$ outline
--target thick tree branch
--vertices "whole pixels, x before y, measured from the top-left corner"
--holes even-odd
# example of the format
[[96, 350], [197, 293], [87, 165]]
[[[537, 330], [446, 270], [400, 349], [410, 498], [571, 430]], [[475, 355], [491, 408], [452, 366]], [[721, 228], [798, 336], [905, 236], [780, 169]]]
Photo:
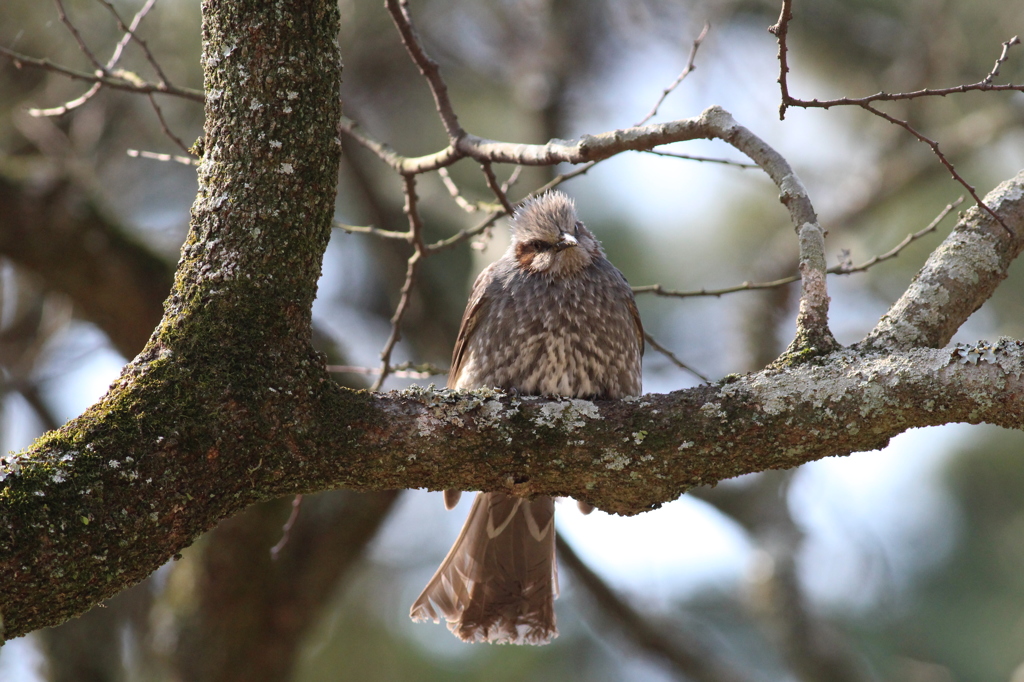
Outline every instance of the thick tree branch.
[[[296, 270], [306, 267], [305, 282], [316, 282], [316, 261], [293, 237], [299, 228], [313, 230], [312, 220], [264, 232], [270, 213], [222, 212], [207, 188], [197, 204], [195, 226], [160, 335], [125, 371], [106, 398], [80, 418], [0, 465], [0, 585], [0, 608], [8, 637], [63, 620], [142, 578], [212, 525], [255, 501], [331, 487], [469, 489], [574, 495], [612, 512], [632, 513], [655, 507], [692, 487], [748, 472], [794, 466], [813, 459], [883, 446], [890, 437], [910, 428], [956, 421], [989, 422], [1017, 429], [1024, 420], [1024, 354], [1018, 341], [973, 349], [841, 350], [803, 364], [742, 377], [732, 383], [608, 404], [518, 398], [483, 392], [471, 396], [429, 391], [374, 396], [335, 387], [305, 344], [312, 287], [296, 291]], [[983, 294], [998, 284], [1011, 252], [959, 248], [970, 240], [1008, 239], [983, 213], [969, 211], [936, 257], [960, 279], [971, 278]], [[1015, 224], [1024, 224], [1020, 175], [990, 197]], [[970, 313], [953, 298], [938, 296], [924, 300], [945, 329], [955, 328]], [[255, 290], [244, 273], [274, 267]], [[267, 173], [265, 192], [282, 191], [280, 175]], [[222, 246], [230, 239], [257, 240], [233, 251]], [[330, 203], [324, 200], [322, 238], [326, 243]], [[221, 225], [217, 234], [196, 238], [208, 224]]]
[[985, 203], [1011, 226], [1016, 236], [1011, 235], [991, 217], [991, 213], [975, 206], [964, 212], [951, 234], [930, 256], [922, 269], [901, 297], [890, 309], [864, 341], [867, 346], [877, 348], [941, 347], [945, 345], [968, 317], [984, 303], [1006, 277], [1010, 265], [1024, 247], [1024, 170], [1016, 176], [1002, 183], [985, 197]]
[[262, 417], [242, 403], [198, 411], [189, 387], [199, 388], [169, 358], [144, 370], [137, 361], [101, 405], [6, 464], [0, 506], [5, 523], [0, 562], [3, 619], [10, 637], [60, 620], [142, 578], [218, 520], [260, 499], [339, 486], [366, 490], [411, 487], [500, 490], [521, 494], [574, 495], [611, 512], [630, 514], [656, 507], [692, 487], [753, 471], [792, 467], [815, 459], [885, 446], [889, 438], [909, 428], [959, 421], [989, 422], [1016, 429], [1024, 422], [1024, 344], [1008, 340], [976, 353], [921, 349], [895, 353], [843, 350], [797, 367], [748, 375], [731, 383], [626, 401], [599, 403], [521, 398], [485, 391], [469, 394], [423, 391], [379, 395], [345, 390], [327, 380], [266, 386]]
[[[260, 468], [260, 442], [274, 442], [291, 452], [304, 437], [296, 429], [326, 378], [322, 358], [310, 347], [310, 311], [330, 230], [340, 146], [334, 133], [340, 112], [337, 6], [326, 0], [310, 0], [283, 22], [275, 9], [258, 0], [224, 3], [204, 3], [204, 56], [207, 124], [204, 155], [191, 229], [162, 321], [143, 353], [127, 366], [106, 397], [78, 419], [40, 439], [24, 458], [0, 464], [0, 619], [8, 635], [62, 620], [141, 579], [164, 561], [146, 545], [186, 546], [200, 531], [191, 521], [175, 518], [180, 511], [205, 509], [214, 491], [192, 474], [244, 451], [258, 456], [255, 462], [241, 454], [234, 477]], [[57, 469], [100, 462], [122, 482], [117, 484], [85, 472]], [[102, 528], [109, 532], [106, 545], [64, 545]], [[45, 480], [61, 489], [51, 497], [28, 492], [21, 485]], [[132, 516], [157, 533], [120, 525]], [[141, 478], [122, 467], [142, 463], [148, 474]], [[33, 511], [23, 507], [28, 494], [44, 504]], [[219, 516], [203, 512], [201, 525], [210, 528]], [[164, 460], [157, 452], [182, 454], [181, 461]], [[288, 431], [288, 446], [275, 435]], [[36, 553], [51, 569], [28, 557]]]

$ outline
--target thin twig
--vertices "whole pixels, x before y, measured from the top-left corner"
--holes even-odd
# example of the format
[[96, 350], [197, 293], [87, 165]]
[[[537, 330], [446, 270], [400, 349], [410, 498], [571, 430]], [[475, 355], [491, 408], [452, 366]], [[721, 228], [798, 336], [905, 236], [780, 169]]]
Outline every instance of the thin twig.
[[96, 94], [102, 89], [102, 83], [96, 82], [91, 85], [87, 91], [77, 98], [70, 100], [59, 106], [55, 107], [41, 109], [37, 108], [28, 108], [27, 113], [34, 117], [53, 117], [60, 116], [85, 104]]
[[290, 533], [294, 525], [298, 518], [303, 498], [303, 494], [296, 494], [293, 499], [291, 512], [289, 517], [282, 529], [282, 536], [278, 542], [270, 550], [272, 560], [277, 560], [280, 552], [286, 545], [290, 538]]
[[680, 291], [665, 289], [660, 284], [646, 285], [632, 287], [633, 293], [637, 295], [651, 293], [661, 296], [681, 298], [698, 297], [719, 297], [723, 295], [744, 291], [752, 291], [775, 288], [799, 281], [799, 275], [795, 275], [767, 282], [751, 282], [747, 281], [737, 285], [718, 289], [705, 289]]
[[495, 211], [490, 214], [482, 221], [474, 227], [461, 230], [457, 233], [449, 237], [437, 241], [430, 244], [426, 247], [426, 252], [431, 255], [442, 250], [449, 248], [480, 234], [493, 225], [496, 220], [505, 215], [504, 211]]
[[408, 232], [402, 232], [382, 229], [372, 226], [359, 226], [342, 223], [336, 221], [332, 223], [332, 227], [344, 230], [349, 233], [355, 233], [370, 234], [378, 237], [397, 240], [408, 241]]
[[780, 120], [784, 120], [789, 103], [791, 99], [788, 86], [788, 74], [790, 70], [788, 64], [788, 47], [787, 43], [788, 31], [788, 26], [793, 17], [792, 10], [792, 0], [782, 0], [782, 5], [778, 21], [767, 30], [776, 36], [778, 44], [778, 58], [780, 66], [780, 75], [777, 82], [779, 83], [781, 92], [781, 101], [779, 111]]
[[437, 172], [441, 178], [442, 182], [457, 205], [465, 211], [471, 213], [480, 211], [480, 206], [476, 203], [471, 202], [463, 197], [458, 187], [451, 178], [447, 168], [439, 168]]
[[402, 42], [410, 56], [426, 80], [434, 98], [436, 107], [449, 138], [453, 145], [465, 135], [465, 131], [461, 128], [449, 97], [446, 83], [441, 76], [438, 64], [427, 55], [412, 24], [407, 0], [386, 0], [386, 6], [399, 32]]
[[571, 171], [557, 175], [544, 185], [528, 195], [531, 197], [542, 194], [560, 185], [569, 180], [584, 174], [600, 162], [598, 161], [590, 161], [583, 164], [577, 168]]
[[370, 135], [362, 131], [358, 123], [343, 115], [339, 121], [339, 132], [346, 134], [354, 140], [374, 153], [381, 160], [399, 173], [418, 174], [448, 166], [464, 158], [467, 154], [450, 145], [440, 151], [420, 157], [411, 158], [399, 155], [388, 145], [375, 139]]
[[107, 0], [98, 0], [100, 4], [104, 5], [113, 16], [118, 23], [119, 29], [127, 33], [134, 42], [141, 48], [147, 60], [153, 68], [159, 79], [161, 84], [168, 85], [170, 82], [159, 63], [155, 58], [149, 48], [147, 43], [136, 35], [134, 27], [126, 25], [122, 18], [113, 5]]
[[[643, 294], [650, 293], [662, 296], [679, 298], [720, 296], [743, 291], [752, 291], [776, 288], [799, 281], [799, 274], [771, 281], [756, 283], [748, 282], [720, 289], [705, 289], [682, 291], [664, 289], [660, 284], [637, 286], [632, 288], [634, 294]], [[934, 231], [944, 218], [964, 201], [962, 196], [949, 204], [924, 228], [916, 232], [908, 234], [901, 242], [887, 252], [875, 256], [857, 266], [840, 264], [826, 269], [828, 274], [844, 275], [863, 272], [877, 264], [896, 257], [911, 243]]]
[[406, 311], [411, 297], [411, 293], [421, 258], [421, 252], [415, 251], [407, 261], [407, 268], [404, 282], [400, 292], [400, 299], [391, 320], [391, 332], [380, 355], [381, 363], [378, 376], [370, 390], [379, 391], [390, 372], [390, 360], [394, 348], [401, 337], [401, 323]]
[[159, 153], [142, 150], [128, 149], [126, 152], [128, 156], [135, 158], [144, 158], [166, 162], [173, 161], [184, 165], [199, 166], [200, 160], [196, 158], [163, 153]]
[[361, 145], [374, 153], [383, 161], [399, 171], [404, 158], [399, 155], [388, 145], [375, 139], [368, 134], [363, 132], [359, 123], [343, 115], [339, 118], [339, 131], [344, 133]]
[[980, 81], [943, 88], [924, 88], [912, 91], [894, 93], [880, 92], [862, 97], [845, 97], [827, 100], [803, 100], [789, 96], [785, 97], [786, 105], [804, 108], [829, 108], [837, 106], [862, 106], [878, 102], [911, 100], [926, 97], [945, 96], [975, 91], [990, 92], [1024, 92], [1024, 84], [995, 84], [991, 82], [993, 77], [998, 74], [998, 68], [1006, 59], [1009, 46], [1020, 44], [1020, 39], [1015, 36], [1003, 44], [1003, 50], [996, 62], [996, 67]]
[[691, 367], [679, 359], [673, 352], [656, 341], [649, 333], [645, 331], [645, 338], [648, 344], [654, 349], [665, 356], [677, 367], [692, 374], [702, 381], [708, 383], [709, 379], [704, 375]]
[[804, 108], [829, 108], [835, 106], [858, 106], [872, 114], [904, 129], [920, 141], [926, 144], [955, 180], [965, 188], [979, 207], [987, 213], [1012, 237], [1016, 236], [1015, 232], [990, 208], [983, 202], [972, 185], [957, 171], [952, 163], [940, 149], [938, 142], [927, 137], [904, 120], [894, 117], [871, 105], [876, 102], [917, 99], [924, 97], [943, 96], [971, 91], [1013, 91], [1024, 92], [1024, 85], [1005, 84], [1001, 85], [992, 83], [1000, 68], [1007, 59], [1010, 47], [1021, 43], [1017, 35], [1001, 44], [1002, 50], [991, 71], [981, 80], [976, 83], [937, 89], [929, 88], [903, 93], [889, 93], [881, 92], [861, 98], [841, 98], [829, 100], [802, 100], [790, 96], [788, 85], [787, 40], [789, 23], [793, 17], [791, 8], [792, 0], [783, 0], [779, 21], [768, 30], [776, 36], [779, 47], [778, 57], [780, 65], [779, 81], [781, 92], [780, 118], [784, 118], [788, 107], [793, 106]]
[[[474, 227], [461, 230], [456, 234], [428, 245], [426, 249], [429, 255], [455, 245], [473, 237], [483, 234], [487, 235], [496, 220], [505, 215], [510, 215], [511, 205], [507, 205], [503, 210], [494, 210], [494, 205], [481, 202], [471, 203], [461, 196], [458, 188], [450, 178], [446, 168], [440, 168], [438, 172], [449, 191], [458, 204], [468, 212], [476, 212], [482, 210], [492, 211], [482, 222]], [[500, 187], [501, 193], [507, 195], [508, 190], [517, 182], [523, 168], [518, 164], [513, 170], [509, 177]], [[483, 248], [474, 243], [473, 248]]]
[[[102, 89], [102, 83], [94, 82], [87, 91], [80, 96], [57, 107], [42, 109], [31, 108], [27, 111], [31, 116], [40, 117], [60, 116], [83, 105]], [[155, 4], [156, 0], [148, 0], [135, 15], [129, 28], [118, 42], [111, 57], [106, 64], [107, 70], [112, 69], [118, 62], [126, 45], [131, 39], [132, 34]]]
[[973, 185], [969, 184], [957, 171], [953, 165], [941, 151], [938, 142], [927, 137], [911, 126], [908, 122], [894, 117], [873, 107], [869, 104], [861, 104], [863, 108], [887, 121], [903, 128], [919, 140], [927, 145], [956, 181], [965, 187], [978, 206], [990, 215], [1012, 237], [1016, 236], [1015, 232], [990, 208], [986, 205], [977, 193]]
[[505, 192], [499, 184], [493, 170], [492, 166], [488, 161], [480, 165], [483, 172], [488, 186], [498, 199], [507, 215], [513, 215], [515, 211], [508, 198]]
[[39, 59], [25, 55], [0, 45], [0, 54], [12, 60], [16, 67], [29, 66], [61, 74], [75, 80], [104, 85], [119, 90], [141, 94], [158, 93], [179, 97], [201, 103], [205, 101], [204, 92], [192, 89], [148, 82], [129, 72], [123, 71], [112, 72], [108, 75], [78, 71], [52, 62], [48, 59]]
[[407, 269], [404, 282], [400, 292], [400, 299], [391, 321], [391, 332], [381, 354], [380, 372], [370, 391], [378, 391], [388, 376], [391, 368], [391, 356], [394, 348], [401, 336], [401, 324], [408, 307], [413, 287], [422, 258], [427, 254], [427, 247], [422, 238], [423, 224], [417, 208], [416, 176], [412, 174], [403, 175], [405, 184], [404, 191], [406, 199], [404, 209], [409, 221], [408, 241], [413, 245], [414, 251], [407, 261]]
[[169, 126], [163, 115], [162, 109], [157, 103], [153, 94], [149, 93], [147, 96], [157, 116], [163, 132], [168, 137], [181, 149], [188, 155], [194, 155], [187, 145], [177, 136], [171, 131]]
[[108, 64], [108, 68], [113, 68], [119, 60], [128, 42], [132, 40], [134, 33], [138, 28], [142, 21], [148, 14], [155, 4], [157, 0], [147, 0], [143, 6], [135, 15], [130, 25], [125, 29], [124, 34], [118, 43]]
[[515, 185], [518, 180], [523, 169], [522, 165], [516, 165], [513, 170], [508, 179], [501, 185], [502, 191], [507, 193], [509, 189]]
[[660, 97], [647, 115], [634, 125], [638, 126], [645, 124], [656, 115], [660, 107], [666, 99], [683, 81], [695, 68], [695, 58], [698, 50], [710, 29], [710, 23], [705, 22], [702, 30], [698, 36], [693, 42], [686, 65], [674, 81], [668, 87], [664, 89]]
[[54, 0], [57, 10], [59, 19], [72, 35], [77, 43], [81, 52], [85, 55], [101, 74], [108, 75], [109, 72], [106, 66], [98, 60], [86, 43], [77, 28], [67, 15], [62, 0]]
[[732, 166], [744, 169], [754, 169], [759, 167], [755, 164], [735, 161], [732, 160], [690, 155], [679, 153], [653, 149], [649, 150], [643, 150], [644, 153], [667, 157], [689, 160], [708, 163], [714, 163]]
[[1015, 36], [1008, 40], [1002, 43], [1002, 50], [1000, 55], [996, 60], [994, 66], [990, 72], [982, 82], [987, 84], [992, 82], [995, 77], [999, 75], [999, 70], [1003, 63], [1007, 60], [1010, 47], [1020, 44], [1020, 40], [1018, 36]]
[[[400, 378], [425, 379], [433, 376], [446, 375], [449, 370], [429, 363], [418, 363], [406, 362], [389, 368], [388, 375]], [[343, 365], [326, 365], [327, 371], [333, 373], [346, 373], [362, 375], [377, 375], [381, 374], [381, 369], [377, 368]]]
[[860, 265], [847, 267], [839, 266], [829, 269], [829, 273], [838, 274], [848, 274], [864, 271], [879, 263], [895, 257], [911, 243], [936, 230], [941, 221], [957, 207], [963, 203], [965, 197], [961, 196], [949, 204], [924, 228], [916, 232], [907, 235], [902, 241], [889, 251], [873, 257]]

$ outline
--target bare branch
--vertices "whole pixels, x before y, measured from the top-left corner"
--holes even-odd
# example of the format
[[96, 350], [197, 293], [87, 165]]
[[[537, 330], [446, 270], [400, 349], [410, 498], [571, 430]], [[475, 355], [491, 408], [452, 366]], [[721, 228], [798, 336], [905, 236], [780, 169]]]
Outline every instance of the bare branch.
[[[963, 322], [989, 299], [997, 286], [1005, 279], [1009, 266], [1024, 248], [1024, 237], [1010, 237], [988, 214], [975, 206], [963, 213], [957, 225], [940, 247], [934, 250], [902, 296], [892, 306], [862, 343], [871, 348], [943, 347], [948, 342]], [[1024, 170], [1015, 177], [999, 185], [986, 196], [985, 201], [1007, 220], [1020, 228], [1024, 215], [1024, 204], [1021, 200], [1021, 185], [1024, 181]]]
[[[682, 298], [697, 297], [719, 297], [723, 295], [745, 291], [772, 289], [799, 281], [800, 277], [795, 275], [767, 282], [754, 283], [750, 282], [718, 289], [710, 289], [702, 288], [698, 290], [680, 291], [664, 289], [661, 284], [645, 285], [632, 287], [634, 294], [650, 293], [661, 296]], [[858, 265], [839, 264], [828, 268], [827, 274], [846, 275], [865, 271], [878, 264], [896, 257], [911, 243], [933, 232], [945, 217], [963, 202], [963, 196], [948, 205], [924, 228], [916, 232], [908, 234], [901, 242], [887, 252], [877, 255]]]
[[[766, 143], [733, 119], [724, 109], [714, 106], [704, 111], [699, 117], [584, 136], [574, 141], [552, 140], [544, 145], [515, 144], [491, 141], [467, 134], [457, 142], [457, 148], [449, 147], [435, 154], [413, 159], [400, 157], [382, 144], [363, 134], [354, 134], [355, 124], [349, 120], [341, 127], [397, 170], [407, 176], [450, 165], [461, 155], [472, 157], [481, 163], [504, 162], [525, 165], [552, 165], [559, 162], [584, 163], [579, 169], [559, 176], [536, 191], [541, 193], [574, 175], [586, 172], [596, 162], [628, 150], [645, 150], [663, 144], [692, 139], [721, 139], [745, 154], [767, 173], [779, 188], [781, 201], [788, 209], [799, 237], [800, 251], [800, 268], [803, 284], [800, 313], [797, 321], [798, 335], [793, 349], [812, 347], [824, 352], [836, 345], [828, 326], [828, 302], [823, 234], [807, 192], [787, 161]], [[445, 240], [446, 246], [458, 240]]]
[[955, 180], [965, 187], [978, 206], [991, 215], [997, 222], [1011, 237], [1015, 236], [1013, 230], [1004, 222], [1002, 218], [983, 202], [976, 192], [975, 187], [968, 183], [956, 170], [953, 165], [941, 151], [938, 142], [927, 137], [911, 126], [906, 121], [898, 119], [867, 104], [861, 104], [863, 108], [887, 121], [905, 129], [920, 141], [926, 144], [950, 173]]
[[[825, 270], [828, 274], [851, 274], [864, 271], [876, 265], [896, 257], [908, 246], [933, 232], [953, 209], [964, 203], [964, 198], [960, 197], [955, 201], [946, 205], [930, 223], [917, 231], [911, 232], [898, 244], [888, 251], [868, 259], [858, 265], [841, 264], [832, 266]], [[676, 298], [695, 298], [703, 296], [713, 296], [717, 297], [744, 291], [758, 291], [766, 289], [775, 289], [800, 281], [800, 275], [795, 275], [770, 282], [745, 282], [741, 284], [721, 289], [698, 289], [691, 291], [675, 291], [658, 284], [633, 287], [633, 294], [651, 294]]]
[[154, 70], [162, 84], [167, 86], [170, 82], [159, 63], [155, 58], [149, 48], [147, 43], [135, 33], [136, 26], [127, 26], [113, 5], [107, 0], [98, 0], [114, 17], [118, 23], [119, 29], [125, 32], [142, 50], [147, 60]]
[[940, 96], [971, 91], [1024, 91], [1024, 85], [996, 85], [991, 82], [1007, 58], [1010, 46], [1021, 43], [1017, 36], [1003, 43], [1001, 53], [989, 74], [979, 82], [972, 84], [965, 84], [943, 89], [924, 89], [912, 92], [894, 94], [881, 92], [863, 98], [842, 98], [830, 100], [803, 100], [792, 97], [789, 92], [787, 76], [789, 69], [787, 62], [787, 47], [788, 25], [792, 18], [791, 0], [783, 0], [779, 22], [768, 29], [777, 37], [779, 48], [780, 75], [778, 80], [781, 90], [780, 118], [784, 118], [787, 107], [794, 106], [805, 108], [826, 108], [849, 105], [857, 106], [890, 123], [902, 127], [920, 141], [928, 145], [931, 150], [956, 181], [964, 187], [979, 206], [993, 217], [1011, 237], [1016, 235], [1000, 216], [982, 202], [974, 187], [963, 178], [940, 149], [938, 142], [929, 138], [911, 126], [908, 122], [885, 113], [873, 106], [874, 102], [917, 99], [923, 97]]
[[509, 201], [504, 189], [500, 186], [494, 173], [490, 163], [486, 162], [481, 164], [481, 167], [485, 176], [488, 186], [498, 199], [507, 215], [513, 215], [515, 210]]
[[47, 59], [34, 58], [0, 46], [0, 54], [9, 58], [18, 67], [25, 65], [61, 74], [73, 79], [103, 85], [119, 90], [142, 94], [158, 93], [179, 97], [198, 102], [204, 102], [204, 93], [194, 89], [148, 82], [127, 71], [112, 71], [108, 74], [86, 73], [54, 63]]
[[62, 0], [54, 0], [58, 13], [58, 17], [61, 22], [68, 30], [74, 38], [78, 45], [80, 50], [95, 67], [100, 74], [108, 75], [107, 67], [98, 60], [86, 43], [77, 28], [67, 15]]
[[[6, 529], [0, 568], [6, 588], [0, 598], [9, 637], [64, 619], [149, 574], [202, 531], [257, 500], [333, 487], [377, 490], [416, 487], [572, 496], [613, 513], [638, 513], [675, 498], [690, 487], [769, 468], [788, 468], [819, 458], [878, 448], [908, 428], [958, 421], [988, 422], [1018, 430], [1024, 422], [1024, 343], [1005, 339], [971, 348], [891, 350], [843, 349], [814, 361], [737, 377], [731, 381], [631, 400], [590, 402], [509, 396], [489, 389], [473, 392], [413, 390], [383, 395], [341, 388], [312, 367], [296, 381], [275, 373], [260, 385], [262, 401], [246, 404], [275, 428], [247, 431], [254, 424], [224, 410], [224, 388], [195, 401], [179, 400], [181, 382], [209, 366], [177, 353], [143, 355], [128, 367], [103, 401], [63, 430], [37, 441], [28, 452], [0, 457], [0, 514], [17, 522]], [[111, 581], [69, 581], [67, 577], [95, 568], [100, 555]], [[65, 521], [67, 530], [38, 543], [38, 534]], [[145, 513], [111, 513], [109, 498]], [[235, 353], [225, 366], [237, 368], [244, 354]], [[205, 354], [199, 361], [218, 363], [217, 354]], [[102, 484], [104, 496], [83, 493]]]
[[[144, 4], [134, 16], [129, 26], [124, 29], [124, 34], [118, 43], [108, 63], [108, 68], [113, 68], [119, 60], [125, 48], [133, 37], [141, 22], [148, 14], [156, 3], [156, 0], [147, 0]], [[166, 79], [163, 80], [166, 84]]]
[[408, 241], [409, 233], [383, 229], [372, 226], [359, 226], [346, 224], [335, 221], [331, 226], [349, 233], [353, 233], [370, 234], [381, 238], [402, 240], [403, 241]]
[[407, 239], [414, 246], [414, 251], [407, 261], [407, 269], [404, 282], [400, 292], [400, 299], [391, 321], [391, 332], [380, 355], [381, 359], [380, 372], [370, 390], [378, 392], [388, 376], [391, 365], [391, 356], [395, 346], [401, 337], [401, 324], [408, 307], [413, 287], [421, 261], [428, 251], [422, 237], [423, 225], [417, 207], [417, 200], [415, 175], [408, 174], [403, 176], [405, 183], [405, 211], [408, 217], [410, 228]]
[[502, 191], [507, 193], [509, 189], [517, 183], [522, 171], [523, 167], [517, 165], [513, 170], [509, 177], [501, 186]]
[[1006, 84], [992, 84], [993, 79], [999, 74], [999, 69], [1007, 59], [1010, 47], [1021, 44], [1018, 35], [1002, 43], [1002, 50], [991, 71], [980, 81], [970, 84], [963, 84], [946, 88], [926, 88], [910, 92], [892, 93], [881, 92], [861, 98], [852, 98], [846, 97], [827, 100], [803, 100], [791, 96], [788, 87], [788, 75], [790, 71], [787, 60], [788, 50], [787, 42], [789, 22], [793, 19], [792, 0], [782, 0], [782, 6], [778, 22], [767, 30], [777, 37], [779, 48], [778, 57], [780, 65], [779, 81], [781, 92], [780, 118], [784, 120], [786, 109], [791, 106], [806, 108], [829, 108], [835, 106], [854, 105], [864, 107], [875, 102], [906, 100], [934, 96], [944, 96], [972, 91], [1024, 91], [1024, 85]]
[[586, 163], [571, 171], [557, 175], [544, 185], [533, 192], [530, 196], [538, 195], [557, 187], [565, 182], [574, 178], [585, 174], [599, 162], [596, 161]]
[[[417, 363], [408, 362], [393, 366], [389, 370], [389, 375], [401, 378], [424, 379], [434, 376], [446, 375], [449, 370], [429, 363]], [[361, 375], [378, 375], [382, 372], [380, 368], [373, 368], [343, 365], [327, 365], [327, 371], [333, 373], [345, 373]]]
[[709, 382], [709, 379], [704, 375], [683, 362], [670, 350], [659, 343], [647, 332], [645, 332], [645, 338], [648, 344], [657, 351], [665, 356], [677, 367], [692, 374], [705, 383]]
[[666, 289], [660, 284], [636, 286], [632, 288], [635, 295], [650, 293], [661, 296], [682, 298], [699, 297], [719, 297], [723, 295], [744, 291], [753, 291], [765, 289], [772, 289], [799, 281], [799, 275], [792, 276], [768, 282], [759, 283], [747, 282], [729, 287], [717, 289], [710, 289], [702, 288], [698, 290], [681, 291]]
[[482, 221], [474, 227], [461, 230], [456, 234], [428, 245], [425, 250], [430, 254], [446, 249], [473, 237], [479, 235], [492, 226], [496, 220], [506, 214], [502, 211], [497, 211], [490, 214]]
[[710, 29], [710, 23], [705, 23], [699, 35], [693, 42], [686, 65], [674, 81], [668, 87], [664, 89], [661, 95], [655, 104], [645, 117], [634, 125], [643, 125], [653, 118], [657, 114], [658, 110], [667, 98], [683, 81], [695, 68], [695, 58], [698, 50]]
[[737, 124], [728, 113], [716, 106], [702, 113], [701, 118], [708, 121], [711, 134], [729, 143], [747, 155], [768, 174], [780, 190], [780, 200], [788, 209], [798, 235], [799, 245], [799, 266], [802, 284], [800, 304], [797, 320], [797, 335], [786, 354], [811, 349], [817, 352], [826, 352], [838, 346], [828, 326], [828, 310], [829, 298], [827, 292], [824, 234], [805, 188], [788, 163], [781, 155], [747, 129]]
[[157, 103], [153, 94], [149, 93], [147, 96], [158, 118], [161, 128], [165, 135], [171, 139], [174, 143], [188, 155], [194, 155], [188, 146], [176, 135], [171, 131], [160, 107]]
[[198, 167], [200, 163], [199, 159], [189, 156], [172, 155], [164, 153], [159, 153], [142, 150], [130, 149], [125, 151], [129, 157], [144, 158], [166, 162], [171, 161], [191, 166]]
[[962, 204], [964, 200], [962, 196], [949, 204], [924, 228], [916, 232], [909, 234], [898, 244], [887, 252], [873, 257], [860, 265], [847, 267], [841, 266], [835, 266], [829, 269], [829, 273], [848, 274], [865, 271], [877, 264], [896, 257], [904, 249], [910, 244], [924, 236], [933, 232], [937, 227], [954, 209]]
[[778, 58], [780, 66], [780, 74], [777, 81], [780, 86], [782, 96], [779, 111], [780, 120], [784, 120], [787, 109], [791, 100], [788, 85], [788, 74], [790, 70], [788, 64], [788, 47], [787, 43], [788, 33], [788, 26], [793, 17], [792, 10], [792, 0], [782, 0], [780, 15], [777, 23], [770, 27], [769, 32], [776, 36], [778, 44]]
[[746, 163], [723, 159], [691, 155], [661, 150], [652, 149], [650, 150], [641, 150], [645, 153], [654, 155], [708, 163], [713, 163], [732, 166], [744, 169], [750, 169], [759, 167], [755, 164]]
[[480, 202], [471, 202], [463, 197], [458, 187], [451, 178], [447, 168], [438, 168], [438, 174], [441, 178], [442, 182], [458, 206], [468, 213], [478, 212], [481, 208]]
[[102, 83], [95, 82], [80, 96], [64, 103], [56, 107], [46, 108], [31, 108], [27, 109], [28, 114], [35, 117], [49, 117], [60, 116], [85, 104], [96, 94], [102, 89]]
[[441, 76], [438, 65], [426, 53], [423, 49], [418, 36], [412, 24], [407, 0], [386, 0], [386, 6], [401, 36], [403, 44], [427, 82], [434, 98], [436, 107], [451, 143], [453, 144], [465, 134], [459, 123], [448, 94], [447, 86]]
[[[57, 107], [44, 109], [31, 108], [27, 111], [30, 115], [39, 117], [60, 116], [83, 105], [101, 90], [102, 84], [97, 81], [82, 95]], [[147, 0], [143, 6], [134, 16], [131, 24], [117, 44], [110, 59], [106, 63], [106, 70], [112, 69], [118, 62], [126, 45], [131, 39], [133, 33], [155, 4], [156, 0]]]
[[1020, 44], [1020, 40], [1018, 36], [1014, 36], [1009, 40], [1005, 41], [1002, 45], [1001, 55], [997, 58], [993, 67], [989, 74], [983, 79], [982, 83], [991, 83], [994, 78], [999, 75], [999, 71], [1003, 63], [1008, 59], [1009, 49], [1013, 46]]

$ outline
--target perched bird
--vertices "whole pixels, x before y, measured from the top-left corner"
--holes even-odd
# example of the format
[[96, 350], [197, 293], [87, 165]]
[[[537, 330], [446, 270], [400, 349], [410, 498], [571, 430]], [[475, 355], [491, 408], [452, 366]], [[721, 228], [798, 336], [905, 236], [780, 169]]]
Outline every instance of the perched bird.
[[[572, 199], [560, 192], [550, 192], [523, 203], [511, 220], [512, 242], [506, 253], [482, 272], [475, 282], [457, 337], [447, 386], [456, 389], [495, 387], [525, 395], [556, 396], [591, 399], [616, 399], [640, 394], [644, 335], [632, 292], [624, 277], [607, 259], [598, 241], [578, 218]], [[478, 493], [462, 531], [444, 561], [410, 610], [412, 619], [439, 622], [438, 610], [447, 620], [449, 629], [463, 641], [526, 644], [544, 644], [557, 635], [553, 601], [558, 592], [555, 556], [554, 500], [546, 495], [525, 499], [501, 493]], [[452, 509], [460, 492], [445, 491], [445, 505]]]

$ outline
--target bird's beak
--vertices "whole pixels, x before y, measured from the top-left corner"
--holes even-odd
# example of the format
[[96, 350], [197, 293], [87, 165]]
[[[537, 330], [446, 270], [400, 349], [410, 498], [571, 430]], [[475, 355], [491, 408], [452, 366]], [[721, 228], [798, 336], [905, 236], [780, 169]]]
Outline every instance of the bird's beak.
[[560, 252], [568, 248], [578, 246], [579, 243], [576, 237], [567, 233], [563, 233], [559, 241], [555, 245], [555, 251]]

